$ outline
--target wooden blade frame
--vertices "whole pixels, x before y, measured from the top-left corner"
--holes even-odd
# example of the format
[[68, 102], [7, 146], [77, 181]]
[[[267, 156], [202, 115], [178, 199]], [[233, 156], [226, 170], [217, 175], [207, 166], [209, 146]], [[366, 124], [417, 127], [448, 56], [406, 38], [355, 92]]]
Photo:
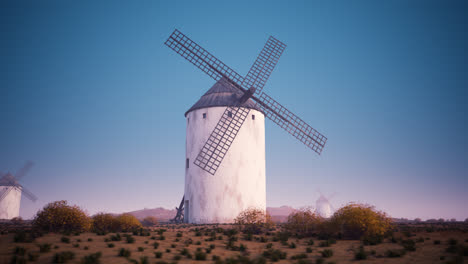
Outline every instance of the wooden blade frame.
[[[322, 135], [276, 101], [261, 91], [286, 46], [275, 38], [271, 37], [258, 57], [245, 79], [190, 39], [176, 29], [165, 43], [169, 47], [206, 73], [216, 81], [223, 78], [246, 94], [248, 84], [255, 89], [255, 95], [260, 94], [260, 99], [253, 95], [251, 97], [265, 113], [267, 117], [319, 154], [320, 154], [326, 142], [327, 138]], [[245, 108], [235, 107], [227, 107], [221, 118], [197, 157], [194, 162], [197, 166], [214, 175], [248, 114], [250, 110]]]

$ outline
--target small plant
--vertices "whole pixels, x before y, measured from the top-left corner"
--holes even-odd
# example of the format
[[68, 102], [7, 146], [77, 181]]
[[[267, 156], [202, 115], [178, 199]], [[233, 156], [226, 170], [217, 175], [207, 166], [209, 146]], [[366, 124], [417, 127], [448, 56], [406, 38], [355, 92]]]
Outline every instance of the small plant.
[[206, 260], [206, 253], [201, 251], [196, 251], [195, 254], [195, 260], [201, 261]]
[[355, 260], [363, 260], [367, 259], [367, 254], [364, 249], [365, 248], [361, 246], [359, 249], [359, 251], [355, 253]]
[[159, 243], [158, 242], [154, 242], [153, 245], [154, 249], [157, 249], [159, 247]]
[[273, 244], [272, 243], [268, 243], [266, 246], [267, 250], [268, 249], [272, 248]]
[[159, 252], [155, 252], [155, 257], [157, 258], [161, 258], [163, 254], [162, 252], [158, 251]]
[[406, 251], [403, 249], [401, 250], [387, 250], [386, 255], [386, 256], [390, 258], [394, 258], [403, 257], [401, 256], [405, 255]]
[[165, 236], [164, 235], [160, 235], [159, 238], [159, 240], [165, 240]]
[[26, 249], [24, 247], [18, 246], [16, 248], [15, 246], [14, 253], [15, 255], [24, 256], [26, 252]]
[[194, 244], [199, 245], [201, 245], [201, 243], [202, 242], [198, 241]]
[[171, 249], [167, 248], [166, 251], [168, 253], [172, 252], [171, 251]]
[[455, 239], [452, 238], [448, 240], [448, 244], [450, 245], [454, 245], [452, 246], [457, 245], [458, 241]]
[[266, 251], [264, 251], [262, 255], [266, 258], [267, 258], [274, 262], [278, 261], [281, 259], [285, 259], [287, 254], [286, 252], [283, 252], [277, 249], [271, 249], [271, 248]]
[[85, 245], [84, 250], [88, 250], [89, 248], [90, 247], [86, 246]]
[[72, 247], [79, 248], [80, 245], [77, 243], [76, 243], [72, 245], [74, 246]]
[[307, 245], [311, 246], [314, 245], [314, 240], [313, 239], [309, 239], [307, 242]]
[[121, 235], [118, 233], [115, 234], [117, 235], [111, 235], [110, 238], [111, 241], [121, 241], [122, 239]]
[[209, 248], [212, 249], [216, 248], [215, 247], [215, 245], [214, 244], [210, 244]]
[[119, 257], [123, 257], [127, 258], [131, 256], [131, 251], [129, 249], [121, 248], [119, 251], [118, 255]]
[[15, 233], [14, 240], [15, 243], [30, 243], [34, 241], [35, 239], [34, 235], [32, 233], [23, 231], [17, 231], [19, 232]]
[[70, 260], [74, 259], [75, 255], [75, 253], [71, 251], [62, 251], [64, 252], [56, 253], [53, 257], [53, 263], [65, 263]]
[[65, 236], [64, 236], [62, 237], [61, 238], [61, 242], [66, 243], [70, 243], [70, 238]]
[[13, 255], [11, 259], [10, 263], [15, 264], [22, 264], [27, 263], [27, 261], [24, 256]]
[[181, 237], [184, 235], [180, 232], [177, 232], [176, 237]]
[[180, 253], [181, 255], [186, 256], [188, 253], [189, 255], [189, 253], [188, 249], [185, 248], [181, 250]]
[[130, 244], [130, 243], [134, 243], [135, 242], [135, 238], [134, 237], [130, 235], [126, 235], [126, 242]]
[[438, 245], [442, 243], [441, 242], [440, 240], [434, 240], [433, 243], [434, 245]]
[[109, 243], [107, 244], [108, 248], [113, 248], [116, 246], [112, 243]]
[[88, 242], [92, 242], [94, 240], [92, 238], [88, 238], [87, 240]]
[[39, 247], [39, 251], [42, 253], [46, 253], [51, 251], [52, 245], [53, 244], [47, 243], [42, 243], [44, 244], [39, 244], [38, 247]]
[[325, 259], [323, 258], [319, 258], [317, 259], [316, 260], [316, 264], [321, 264], [325, 263]]
[[239, 247], [239, 251], [244, 252], [248, 249], [247, 248], [244, 244], [241, 243]]
[[171, 248], [176, 248], [176, 244], [171, 244]]
[[293, 242], [292, 241], [289, 245], [289, 248], [293, 249], [296, 248], [296, 244]]
[[327, 258], [333, 256], [333, 250], [329, 249], [326, 249], [320, 252], [322, 256], [322, 257]]
[[330, 245], [329, 241], [327, 240], [325, 241], [320, 242], [318, 246], [321, 247], [329, 247]]
[[291, 260], [296, 260], [305, 259], [307, 258], [307, 254], [303, 253], [299, 254], [298, 254], [291, 257]]
[[99, 260], [102, 255], [102, 253], [101, 252], [97, 252], [83, 257], [82, 259], [82, 263], [85, 264], [99, 264], [100, 262], [100, 260]]
[[140, 264], [149, 264], [149, 260], [147, 256], [144, 256], [140, 257]]
[[39, 257], [39, 254], [35, 252], [28, 252], [27, 257], [28, 255], [28, 261], [37, 261]]
[[408, 240], [403, 240], [402, 239], [401, 244], [405, 250], [410, 251], [415, 251], [416, 249], [416, 245], [415, 241], [411, 239], [406, 239]]
[[144, 250], [144, 248], [142, 247], [138, 247], [138, 251], [141, 252], [145, 251]]
[[312, 253], [313, 251], [314, 250], [310, 247], [307, 247], [306, 250], [307, 253]]

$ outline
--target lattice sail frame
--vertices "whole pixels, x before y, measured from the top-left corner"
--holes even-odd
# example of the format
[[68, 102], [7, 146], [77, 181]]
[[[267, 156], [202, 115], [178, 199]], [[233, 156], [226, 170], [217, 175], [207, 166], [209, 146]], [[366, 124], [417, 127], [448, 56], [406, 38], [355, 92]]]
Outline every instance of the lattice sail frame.
[[[171, 35], [165, 43], [169, 47], [206, 73], [216, 81], [224, 77], [231, 84], [245, 93], [249, 87], [255, 88], [255, 94], [251, 97], [264, 112], [267, 117], [294, 136], [317, 153], [320, 155], [327, 140], [328, 139], [321, 134], [284, 107], [271, 97], [261, 92], [269, 76], [274, 68], [286, 46], [277, 39], [270, 37], [245, 79], [236, 72], [223, 63], [189, 38], [176, 29]], [[214, 175], [235, 138], [250, 110], [246, 108], [228, 106], [224, 112], [218, 123], [200, 152], [194, 162], [198, 166], [209, 173]], [[260, 94], [260, 98], [255, 97]]]

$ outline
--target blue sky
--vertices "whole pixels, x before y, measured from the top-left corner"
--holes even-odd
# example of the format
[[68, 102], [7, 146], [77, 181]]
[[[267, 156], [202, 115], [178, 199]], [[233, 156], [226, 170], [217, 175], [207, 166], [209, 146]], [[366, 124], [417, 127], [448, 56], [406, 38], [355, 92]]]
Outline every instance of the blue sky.
[[0, 11], [1, 28], [0, 99], [0, 171], [16, 171], [27, 160], [35, 161], [35, 166], [21, 182], [40, 198], [36, 203], [22, 199], [21, 217], [30, 218], [48, 202], [62, 199], [81, 206], [91, 214], [98, 212], [119, 212], [163, 206], [170, 209], [178, 204], [183, 194], [185, 151], [185, 111], [215, 82], [162, 44], [176, 27], [242, 75], [246, 74], [269, 36], [273, 35], [288, 46], [265, 87], [266, 92], [330, 139], [320, 157], [270, 121], [266, 121], [267, 206], [290, 205], [296, 207], [314, 205], [320, 190], [326, 194], [337, 193], [332, 200], [335, 208], [352, 201], [371, 204], [395, 217], [450, 218], [464, 219], [468, 217], [468, 139], [468, 68], [468, 5], [462, 1], [178, 1], [114, 1], [110, 2], [80, 1], [2, 1]]

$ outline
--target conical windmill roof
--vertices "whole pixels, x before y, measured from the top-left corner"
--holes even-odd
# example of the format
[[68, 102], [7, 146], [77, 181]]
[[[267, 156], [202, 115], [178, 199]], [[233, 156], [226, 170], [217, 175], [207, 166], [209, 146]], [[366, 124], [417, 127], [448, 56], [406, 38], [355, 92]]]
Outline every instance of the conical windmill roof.
[[249, 99], [245, 103], [241, 104], [239, 102], [239, 98], [241, 98], [243, 94], [242, 92], [227, 81], [227, 80], [223, 78], [218, 81], [197, 101], [189, 110], [185, 112], [185, 116], [190, 112], [197, 109], [212, 107], [227, 106], [243, 107], [245, 108], [254, 109], [263, 113], [263, 111], [257, 106], [253, 100]]

